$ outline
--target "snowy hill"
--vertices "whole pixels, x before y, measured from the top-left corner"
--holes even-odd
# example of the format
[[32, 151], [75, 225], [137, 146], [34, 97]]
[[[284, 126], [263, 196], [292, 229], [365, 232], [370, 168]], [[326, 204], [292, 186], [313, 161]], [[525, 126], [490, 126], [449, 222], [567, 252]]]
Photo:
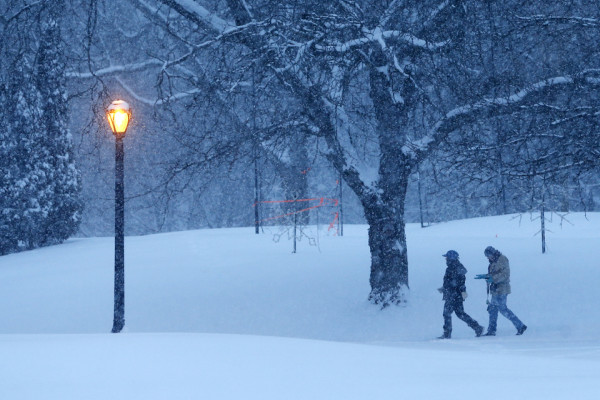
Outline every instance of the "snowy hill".
[[[302, 240], [295, 255], [288, 240], [273, 241], [277, 228], [256, 236], [251, 228], [195, 231], [126, 238], [126, 328], [123, 334], [111, 335], [113, 298], [113, 238], [73, 239], [62, 245], [0, 257], [0, 399], [364, 399], [396, 393], [413, 398], [495, 398], [558, 399], [562, 398], [595, 399], [600, 391], [600, 267], [598, 261], [600, 214], [568, 214], [563, 221], [555, 213], [547, 224], [547, 254], [541, 254], [539, 220], [513, 215], [449, 222], [422, 229], [417, 225], [407, 226], [411, 295], [408, 307], [382, 310], [368, 303], [369, 257], [366, 226], [345, 226], [343, 238], [312, 228], [308, 233], [318, 247]], [[453, 316], [453, 339], [446, 341], [431, 340], [442, 333], [442, 300], [438, 292], [445, 266], [441, 253], [455, 248], [468, 270], [466, 311], [483, 325], [487, 325], [485, 283], [471, 279], [488, 267], [482, 249], [492, 244], [510, 258], [513, 294], [508, 297], [508, 305], [530, 328], [519, 338], [509, 321], [500, 316], [497, 337], [477, 339], [466, 325]]]

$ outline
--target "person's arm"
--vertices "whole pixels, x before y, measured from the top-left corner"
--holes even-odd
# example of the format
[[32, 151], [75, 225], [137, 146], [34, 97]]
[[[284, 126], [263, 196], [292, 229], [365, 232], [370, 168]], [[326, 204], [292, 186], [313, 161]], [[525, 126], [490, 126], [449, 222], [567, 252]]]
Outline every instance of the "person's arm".
[[466, 291], [465, 279], [465, 275], [461, 274], [457, 274], [456, 279], [456, 286], [461, 293]]
[[458, 281], [459, 285], [459, 290], [462, 297], [462, 300], [464, 301], [466, 300], [468, 295], [466, 289], [465, 280], [465, 276], [464, 274], [460, 274]]

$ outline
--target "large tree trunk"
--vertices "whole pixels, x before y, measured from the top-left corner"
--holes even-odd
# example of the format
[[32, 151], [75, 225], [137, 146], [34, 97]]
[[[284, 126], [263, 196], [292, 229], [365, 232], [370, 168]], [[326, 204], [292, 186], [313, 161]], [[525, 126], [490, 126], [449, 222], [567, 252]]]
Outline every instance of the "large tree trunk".
[[380, 304], [383, 308], [389, 305], [405, 303], [408, 287], [408, 264], [404, 214], [404, 207], [411, 168], [410, 160], [406, 159], [398, 145], [396, 139], [400, 135], [389, 132], [393, 140], [381, 140], [380, 144], [381, 160], [378, 187], [373, 198], [363, 202], [366, 218], [369, 225], [369, 243], [371, 254], [371, 274], [370, 278], [371, 292], [369, 299], [376, 304]]
[[[371, 269], [370, 278], [371, 292], [369, 296], [370, 301], [384, 308], [393, 304], [398, 305], [406, 302], [408, 286], [408, 264], [403, 203], [404, 196], [401, 201], [393, 199], [391, 204], [381, 199], [373, 204], [365, 206], [365, 212], [369, 227], [369, 244], [371, 255]], [[406, 181], [402, 184], [405, 193], [406, 187]]]
[[[409, 176], [416, 163], [402, 152], [402, 148], [406, 141], [407, 113], [405, 105], [394, 101], [390, 94], [390, 86], [384, 71], [374, 68], [371, 77], [371, 96], [375, 108], [380, 155], [379, 162], [379, 178], [375, 185], [362, 179], [358, 170], [347, 160], [334, 128], [332, 110], [325, 104], [319, 91], [314, 88], [307, 88], [292, 78], [287, 82], [297, 90], [299, 97], [307, 99], [304, 103], [305, 110], [311, 121], [316, 123], [328, 144], [329, 150], [327, 156], [337, 170], [341, 172], [345, 181], [361, 201], [369, 227], [369, 243], [371, 255], [370, 293], [369, 300], [383, 308], [393, 304], [398, 305], [407, 302], [408, 278], [408, 264], [404, 214], [404, 206]], [[414, 88], [407, 82], [404, 86], [404, 98], [409, 101]]]
[[371, 292], [369, 299], [383, 308], [389, 305], [405, 303], [408, 287], [408, 264], [404, 214], [404, 205], [410, 172], [414, 164], [414, 160], [405, 155], [402, 149], [406, 141], [408, 122], [408, 108], [413, 104], [415, 88], [410, 80], [386, 68], [386, 57], [384, 51], [372, 54], [372, 59], [379, 68], [370, 68], [370, 95], [373, 102], [377, 124], [376, 128], [379, 144], [380, 157], [379, 164], [379, 179], [375, 193], [376, 201], [363, 201], [366, 218], [369, 224], [369, 242], [371, 253], [371, 274], [370, 278]]

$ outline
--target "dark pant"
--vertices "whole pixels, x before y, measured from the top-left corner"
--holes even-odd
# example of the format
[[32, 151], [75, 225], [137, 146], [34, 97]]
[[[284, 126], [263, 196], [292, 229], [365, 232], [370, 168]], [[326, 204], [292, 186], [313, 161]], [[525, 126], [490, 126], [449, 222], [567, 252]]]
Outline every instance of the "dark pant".
[[518, 331], [523, 325], [519, 318], [507, 307], [506, 303], [507, 299], [507, 295], [493, 295], [489, 305], [487, 309], [489, 314], [489, 321], [488, 332], [495, 333], [497, 328], [497, 324], [498, 312], [511, 321], [514, 325]]
[[452, 301], [446, 301], [444, 305], [443, 315], [444, 319], [444, 335], [449, 337], [451, 333], [452, 329], [452, 320], [451, 316], [452, 312], [455, 312], [456, 316], [460, 319], [467, 323], [469, 327], [470, 327], [476, 331], [480, 326], [477, 321], [470, 317], [464, 310], [463, 306], [463, 302], [459, 300]]

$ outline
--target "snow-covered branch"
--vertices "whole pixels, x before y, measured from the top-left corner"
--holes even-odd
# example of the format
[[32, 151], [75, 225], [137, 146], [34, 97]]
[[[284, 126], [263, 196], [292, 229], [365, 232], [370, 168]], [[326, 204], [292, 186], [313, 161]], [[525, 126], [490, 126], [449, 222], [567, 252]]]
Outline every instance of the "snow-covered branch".
[[121, 65], [111, 66], [104, 68], [91, 72], [79, 72], [71, 71], [66, 73], [67, 78], [74, 78], [85, 79], [105, 76], [112, 75], [119, 73], [125, 73], [136, 72], [144, 70], [149, 68], [163, 66], [164, 62], [154, 59], [137, 63], [127, 64]]
[[481, 102], [471, 105], [459, 107], [449, 112], [446, 116], [446, 118], [452, 118], [475, 111], [482, 108], [488, 108], [494, 106], [506, 106], [515, 104], [521, 101], [530, 94], [538, 92], [551, 87], [562, 85], [569, 85], [574, 83], [576, 78], [572, 76], [561, 76], [544, 80], [533, 84], [507, 97], [501, 97], [485, 99]]
[[382, 18], [380, 19], [379, 24], [381, 26], [386, 26], [390, 19], [397, 11], [403, 5], [404, 1], [402, 0], [393, 0], [386, 10], [383, 14]]
[[154, 7], [143, 0], [130, 0], [138, 10], [142, 11], [145, 15], [151, 19], [159, 20], [162, 24], [168, 24], [168, 17], [162, 13], [155, 7]]
[[222, 19], [204, 7], [192, 0], [157, 0], [171, 8], [187, 19], [194, 22], [200, 26], [217, 33], [220, 34], [236, 26], [234, 24]]
[[[504, 171], [504, 175], [514, 178], [531, 178], [537, 176], [548, 176], [556, 173], [562, 171], [566, 171], [575, 169], [577, 167], [582, 167], [587, 163], [584, 161], [578, 161], [576, 162], [572, 162], [566, 163], [556, 166], [549, 168], [542, 169], [538, 169], [534, 171], [526, 172], [520, 172], [512, 170], [508, 170]], [[557, 157], [557, 154], [552, 154], [553, 157]]]
[[578, 119], [594, 119], [598, 120], [600, 116], [600, 111], [595, 111], [597, 112], [586, 112], [578, 113], [574, 115], [568, 117], [562, 118], [555, 120], [550, 123], [551, 126], [556, 126], [571, 122]]
[[444, 0], [431, 12], [429, 16], [424, 25], [426, 26], [432, 23], [441, 12], [449, 5], [449, 1], [448, 0]]
[[572, 23], [580, 25], [586, 27], [600, 27], [600, 19], [594, 18], [589, 18], [574, 16], [555, 16], [535, 15], [533, 16], [525, 17], [519, 16], [515, 17], [519, 20], [525, 22], [529, 22], [546, 25], [553, 23]]
[[152, 68], [159, 67], [164, 71], [171, 67], [181, 64], [195, 54], [197, 50], [209, 46], [215, 42], [215, 40], [209, 40], [207, 41], [191, 47], [189, 51], [183, 55], [175, 59], [168, 61], [163, 61], [156, 59], [152, 59], [136, 63], [111, 66], [99, 69], [99, 70], [88, 72], [81, 72], [71, 71], [66, 73], [67, 78], [87, 79], [115, 75], [121, 73], [128, 73], [137, 72]]
[[152, 99], [142, 96], [137, 93], [120, 78], [116, 77], [117, 82], [134, 98], [138, 101], [144, 104], [151, 106], [156, 106], [161, 105], [184, 98], [194, 95], [202, 91], [199, 89], [194, 89], [184, 92], [177, 93], [162, 98]]
[[240, 0], [240, 1], [242, 5], [245, 10], [245, 11], [251, 19], [254, 19], [254, 17], [251, 11], [249, 6], [248, 5], [245, 0]]
[[43, 0], [41, 1], [36, 1], [26, 5], [22, 7], [19, 11], [15, 12], [11, 17], [5, 18], [4, 16], [0, 16], [0, 21], [1, 21], [5, 24], [7, 24], [16, 19], [21, 15], [26, 12], [38, 5], [44, 2]]
[[[248, 21], [247, 23], [238, 25], [232, 22], [225, 21], [196, 3], [192, 1], [178, 0], [157, 0], [171, 8], [183, 17], [197, 25], [206, 29], [214, 34], [214, 38], [198, 44], [192, 44], [182, 36], [177, 34], [167, 17], [161, 13], [159, 9], [150, 5], [146, 2], [142, 0], [131, 0], [137, 8], [141, 10], [148, 18], [152, 19], [161, 24], [165, 25], [166, 31], [191, 47], [198, 49], [215, 43], [222, 39], [236, 35], [252, 27], [261, 26], [265, 25], [265, 22], [260, 22]], [[243, 0], [242, 7], [250, 18], [252, 15], [248, 6]]]
[[487, 98], [473, 104], [461, 106], [449, 111], [432, 129], [431, 134], [420, 140], [414, 141], [403, 147], [403, 152], [407, 155], [417, 155], [421, 156], [427, 153], [431, 148], [439, 143], [445, 135], [473, 121], [482, 113], [486, 113], [492, 110], [499, 114], [505, 114], [513, 112], [524, 105], [523, 104], [530, 96], [535, 95], [547, 90], [559, 89], [565, 87], [572, 87], [576, 85], [600, 85], [600, 78], [593, 76], [588, 76], [589, 73], [596, 72], [598, 70], [587, 70], [580, 74], [554, 77], [546, 79], [531, 85], [509, 96], [505, 97]]
[[346, 0], [337, 0], [337, 3], [340, 8], [353, 17], [359, 19], [361, 15], [365, 14], [364, 13], [360, 6], [356, 1]]
[[370, 42], [384, 43], [382, 39], [396, 39], [414, 47], [430, 50], [436, 50], [445, 46], [450, 42], [446, 41], [432, 43], [408, 33], [395, 30], [382, 31], [379, 27], [372, 30], [363, 30], [364, 36], [344, 42], [334, 42], [324, 45], [315, 45], [315, 49], [326, 52], [334, 52], [343, 53]]
[[337, 157], [343, 158], [346, 168], [353, 168], [358, 174], [363, 184], [370, 187], [374, 185], [379, 179], [377, 157], [368, 157], [364, 144], [358, 145], [353, 138], [352, 130], [356, 130], [352, 123], [344, 107], [335, 105], [325, 98], [323, 98], [323, 102], [327, 107], [334, 120], [334, 129], [335, 137], [330, 138], [336, 143], [335, 149], [341, 150]]

